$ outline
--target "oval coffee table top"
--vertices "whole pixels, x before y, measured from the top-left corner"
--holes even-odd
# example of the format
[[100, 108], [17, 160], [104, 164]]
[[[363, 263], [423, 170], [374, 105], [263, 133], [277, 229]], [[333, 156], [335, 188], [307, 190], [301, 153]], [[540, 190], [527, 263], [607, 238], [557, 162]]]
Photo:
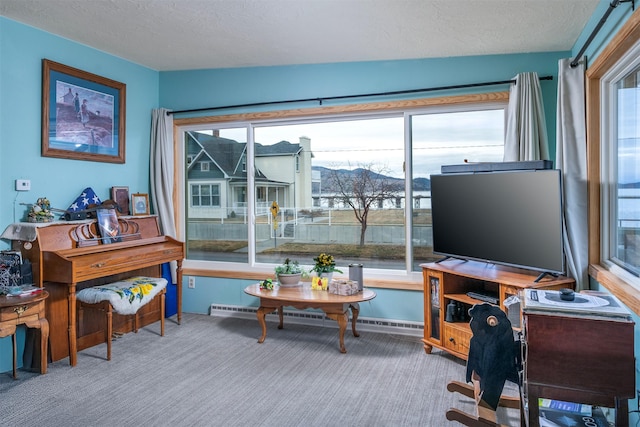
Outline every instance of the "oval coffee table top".
[[340, 295], [334, 294], [321, 290], [312, 290], [310, 285], [303, 285], [292, 287], [282, 287], [276, 286], [273, 290], [261, 289], [259, 283], [245, 287], [244, 292], [250, 295], [261, 298], [286, 301], [299, 302], [309, 301], [333, 303], [353, 303], [362, 302], [374, 299], [377, 296], [375, 292], [365, 287], [362, 291], [352, 295]]

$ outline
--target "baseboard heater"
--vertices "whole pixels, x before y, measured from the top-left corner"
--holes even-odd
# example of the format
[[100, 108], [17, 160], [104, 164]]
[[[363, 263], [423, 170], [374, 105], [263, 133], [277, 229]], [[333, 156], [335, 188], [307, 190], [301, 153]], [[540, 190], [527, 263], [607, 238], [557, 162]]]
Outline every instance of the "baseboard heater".
[[[359, 316], [357, 322], [357, 327], [358, 331], [365, 331], [383, 333], [389, 333], [419, 337], [423, 338], [424, 327], [422, 323], [416, 322], [370, 318]], [[337, 322], [327, 317], [321, 311], [293, 310], [289, 310], [285, 309], [283, 315], [286, 323], [294, 323], [315, 326], [338, 328]], [[256, 320], [257, 307], [252, 307], [229, 305], [212, 304], [210, 307], [210, 316], [242, 318]], [[268, 321], [278, 322], [278, 316], [275, 312], [267, 314], [266, 319]], [[350, 330], [350, 324], [347, 329]]]

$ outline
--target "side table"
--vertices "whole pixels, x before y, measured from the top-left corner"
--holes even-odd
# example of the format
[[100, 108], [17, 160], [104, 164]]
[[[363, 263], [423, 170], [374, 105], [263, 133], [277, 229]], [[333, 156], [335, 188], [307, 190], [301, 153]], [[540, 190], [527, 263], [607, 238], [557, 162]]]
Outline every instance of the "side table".
[[17, 379], [17, 362], [16, 329], [18, 325], [24, 325], [30, 328], [35, 328], [40, 330], [40, 374], [46, 374], [47, 368], [47, 346], [49, 334], [49, 325], [45, 315], [45, 300], [49, 295], [47, 291], [43, 290], [42, 291], [31, 295], [21, 296], [0, 296], [0, 338], [12, 335], [13, 357], [13, 377]]

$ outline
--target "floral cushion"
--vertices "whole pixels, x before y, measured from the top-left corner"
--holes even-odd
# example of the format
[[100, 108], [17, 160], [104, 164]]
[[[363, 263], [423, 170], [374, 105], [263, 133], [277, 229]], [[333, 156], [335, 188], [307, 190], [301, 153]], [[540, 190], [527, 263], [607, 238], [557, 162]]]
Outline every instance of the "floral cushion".
[[92, 304], [98, 303], [102, 301], [109, 301], [115, 312], [124, 315], [135, 314], [138, 309], [150, 301], [167, 286], [167, 280], [163, 278], [156, 278], [137, 276], [117, 282], [86, 288], [78, 291], [76, 295], [77, 299], [85, 303]]

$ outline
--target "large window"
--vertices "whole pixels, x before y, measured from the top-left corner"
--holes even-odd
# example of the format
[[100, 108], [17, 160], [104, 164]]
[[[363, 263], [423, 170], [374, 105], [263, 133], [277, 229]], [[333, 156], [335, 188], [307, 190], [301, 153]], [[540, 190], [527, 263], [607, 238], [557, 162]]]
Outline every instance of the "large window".
[[609, 262], [636, 276], [640, 276], [640, 41], [632, 51], [602, 78], [603, 102], [603, 137], [610, 143], [601, 145], [602, 169], [603, 181], [607, 184], [603, 186], [602, 201], [603, 258]]
[[640, 14], [636, 11], [587, 70], [587, 123], [589, 198], [589, 248], [590, 276], [606, 287], [636, 313], [640, 313], [640, 267], [640, 234], [640, 84]]
[[[223, 122], [199, 123], [197, 127], [181, 126], [185, 157], [185, 188], [190, 190], [191, 203], [185, 206], [187, 259], [225, 262], [225, 268], [236, 262], [239, 269], [249, 267], [270, 269], [289, 257], [310, 268], [319, 252], [332, 253], [339, 269], [346, 274], [350, 263], [362, 263], [371, 274], [419, 274], [420, 264], [438, 259], [432, 252], [430, 205], [430, 174], [439, 173], [441, 165], [483, 161], [501, 161], [503, 156], [506, 94], [500, 92], [499, 101], [459, 105], [455, 103], [402, 111], [396, 109], [371, 113], [334, 114], [323, 116], [247, 120], [247, 115]], [[209, 171], [189, 167], [188, 158], [210, 160]], [[210, 201], [212, 208], [208, 211], [195, 209]]]

